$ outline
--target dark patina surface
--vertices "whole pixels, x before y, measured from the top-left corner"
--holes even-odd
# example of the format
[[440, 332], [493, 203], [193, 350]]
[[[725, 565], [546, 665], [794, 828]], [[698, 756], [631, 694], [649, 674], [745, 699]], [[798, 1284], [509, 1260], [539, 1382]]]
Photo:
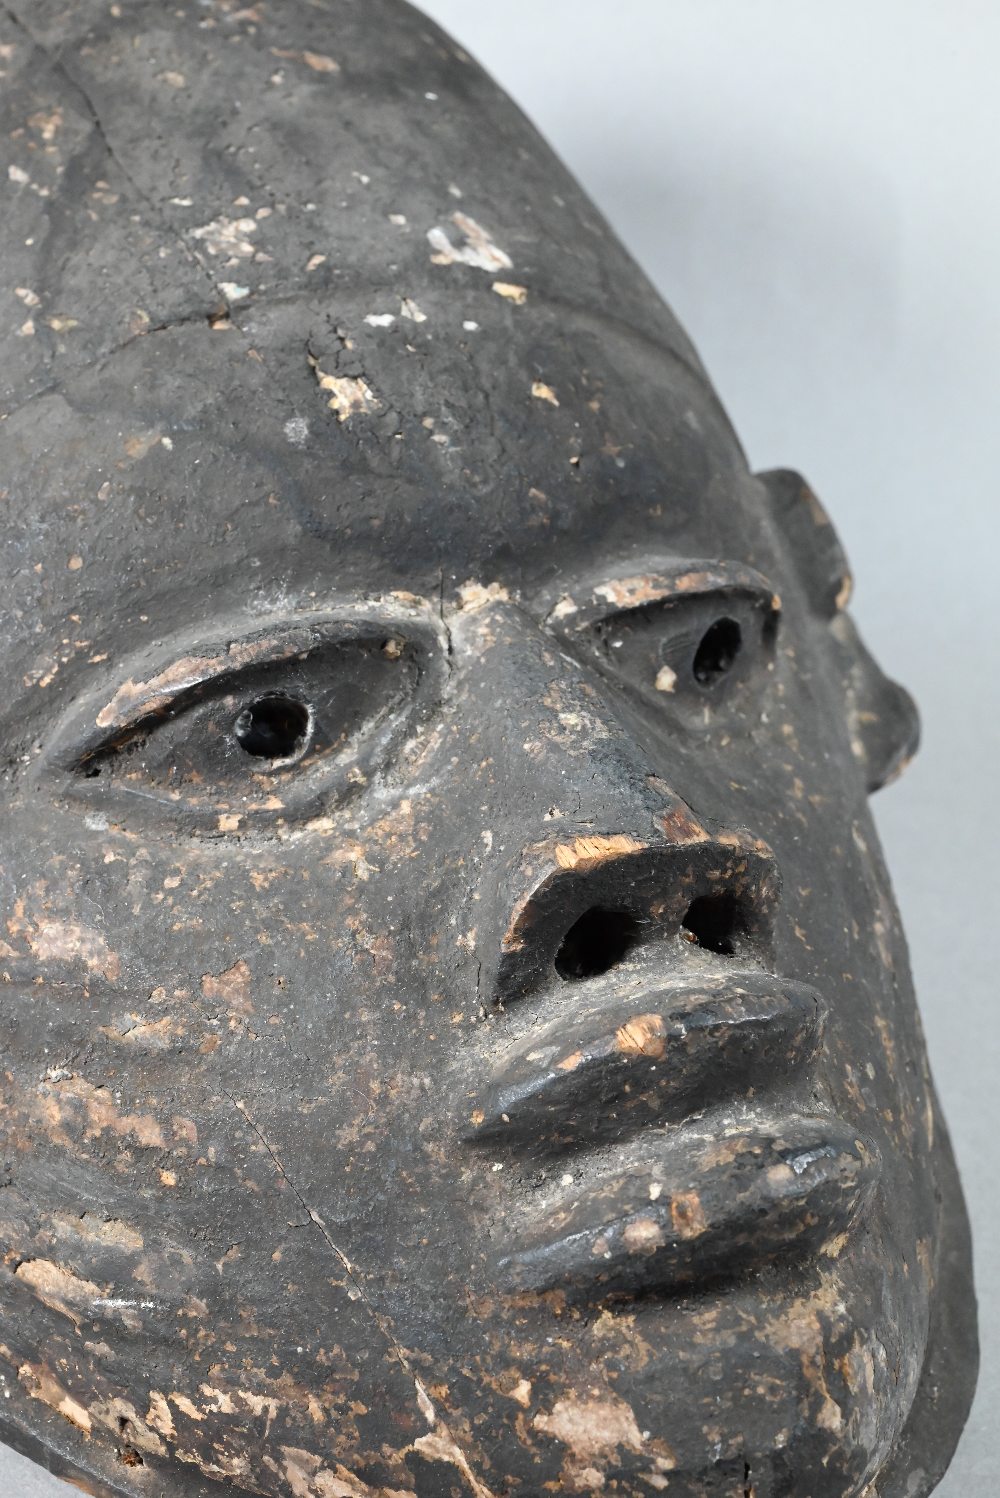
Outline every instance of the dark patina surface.
[[912, 703], [870, 660], [850, 623], [848, 570], [825, 512], [797, 474], [753, 475], [688, 340], [604, 223], [513, 105], [461, 50], [400, 0], [28, 0], [0, 6], [3, 226], [0, 392], [4, 674], [0, 865], [0, 1433], [90, 1495], [208, 1498], [224, 1489], [288, 1498], [526, 1498], [554, 1492], [730, 1498], [924, 1498], [946, 1467], [975, 1382], [975, 1331], [965, 1210], [926, 1064], [903, 939], [865, 799], [905, 764], [918, 735]]

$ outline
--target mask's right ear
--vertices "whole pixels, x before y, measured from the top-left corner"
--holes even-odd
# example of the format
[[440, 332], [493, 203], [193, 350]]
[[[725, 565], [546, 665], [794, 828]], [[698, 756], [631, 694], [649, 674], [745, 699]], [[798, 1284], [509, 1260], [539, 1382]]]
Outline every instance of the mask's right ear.
[[896, 779], [912, 758], [919, 744], [920, 726], [916, 706], [905, 689], [885, 676], [864, 645], [846, 611], [853, 587], [847, 558], [825, 509], [803, 477], [792, 470], [774, 470], [757, 475], [767, 494], [774, 521], [792, 555], [814, 614], [828, 623], [842, 677], [851, 748], [865, 773], [869, 793]]

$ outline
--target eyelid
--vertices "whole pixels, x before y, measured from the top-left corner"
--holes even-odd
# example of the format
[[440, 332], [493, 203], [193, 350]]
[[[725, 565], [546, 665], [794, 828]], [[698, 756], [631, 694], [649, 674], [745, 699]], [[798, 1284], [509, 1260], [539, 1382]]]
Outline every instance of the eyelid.
[[781, 613], [781, 600], [763, 575], [751, 567], [736, 563], [701, 561], [686, 561], [660, 570], [619, 576], [583, 586], [572, 595], [564, 594], [550, 609], [546, 617], [547, 624], [572, 635], [585, 632], [597, 625], [663, 604], [717, 596], [721, 606], [725, 599], [734, 595], [749, 597], [775, 618]]
[[[171, 708], [199, 688], [224, 683], [250, 668], [268, 667], [311, 654], [324, 646], [370, 638], [373, 633], [399, 634], [431, 653], [444, 647], [441, 619], [433, 604], [408, 594], [404, 600], [391, 595], [382, 600], [349, 605], [334, 611], [260, 618], [248, 632], [245, 619], [232, 629], [200, 630], [175, 641], [172, 651], [142, 651], [126, 663], [119, 686], [110, 696], [103, 684], [73, 704], [55, 732], [46, 759], [65, 766], [82, 760], [131, 732], [148, 719], [167, 714]], [[205, 645], [206, 634], [215, 640]]]
[[147, 718], [161, 713], [192, 690], [227, 678], [252, 665], [264, 666], [290, 659], [315, 646], [317, 637], [297, 629], [283, 639], [266, 636], [244, 641], [235, 641], [199, 656], [183, 656], [145, 681], [127, 677], [96, 718], [95, 726], [105, 732], [126, 732]]

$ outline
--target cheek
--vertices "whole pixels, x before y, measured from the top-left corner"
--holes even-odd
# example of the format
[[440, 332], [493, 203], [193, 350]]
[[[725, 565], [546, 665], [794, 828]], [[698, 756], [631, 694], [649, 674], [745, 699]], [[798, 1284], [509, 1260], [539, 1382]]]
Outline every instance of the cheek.
[[430, 1177], [449, 1180], [450, 1115], [445, 1073], [477, 1024], [473, 959], [447, 915], [453, 868], [429, 878], [421, 849], [427, 834], [413, 803], [404, 799], [357, 835], [316, 829], [295, 845], [262, 847], [233, 841], [144, 842], [66, 819], [61, 838], [3, 869], [8, 920], [1, 966], [9, 979], [5, 1049], [16, 1058], [26, 1138], [32, 1137], [38, 1107], [52, 1114], [52, 1145], [116, 1173], [133, 1172], [167, 1201], [212, 1173], [213, 1191], [266, 1173], [263, 1153], [251, 1169], [226, 1160], [213, 1135], [232, 1126], [239, 1103], [293, 1171], [296, 1184], [357, 1224], [352, 1251], [376, 1258], [381, 1250], [375, 1205], [405, 1239]]

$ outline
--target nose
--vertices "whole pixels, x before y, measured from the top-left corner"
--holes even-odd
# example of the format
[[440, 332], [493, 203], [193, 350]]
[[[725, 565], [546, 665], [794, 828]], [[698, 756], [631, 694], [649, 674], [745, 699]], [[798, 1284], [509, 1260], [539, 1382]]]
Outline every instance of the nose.
[[769, 960], [779, 880], [774, 857], [767, 845], [743, 833], [709, 830], [678, 800], [660, 787], [660, 804], [648, 807], [647, 836], [610, 831], [540, 841], [527, 849], [517, 874], [517, 885], [507, 922], [496, 943], [495, 1002], [504, 1006], [552, 983], [581, 984], [604, 975], [624, 962], [646, 959], [655, 948], [656, 963], [663, 973], [689, 966], [693, 948], [706, 955], [764, 964]]
[[476, 750], [503, 802], [496, 815], [504, 831], [484, 863], [482, 876], [471, 893], [467, 928], [475, 928], [480, 1000], [501, 1008], [549, 985], [582, 984], [656, 951], [658, 964], [665, 970], [689, 962], [693, 953], [752, 964], [768, 962], [780, 882], [774, 856], [767, 844], [747, 832], [725, 828], [691, 807], [677, 784], [708, 808], [713, 784], [712, 768], [675, 736], [651, 726], [605, 687], [599, 673], [567, 655], [509, 600], [488, 592], [453, 620], [452, 635], [460, 684], [455, 709], [475, 734]]

